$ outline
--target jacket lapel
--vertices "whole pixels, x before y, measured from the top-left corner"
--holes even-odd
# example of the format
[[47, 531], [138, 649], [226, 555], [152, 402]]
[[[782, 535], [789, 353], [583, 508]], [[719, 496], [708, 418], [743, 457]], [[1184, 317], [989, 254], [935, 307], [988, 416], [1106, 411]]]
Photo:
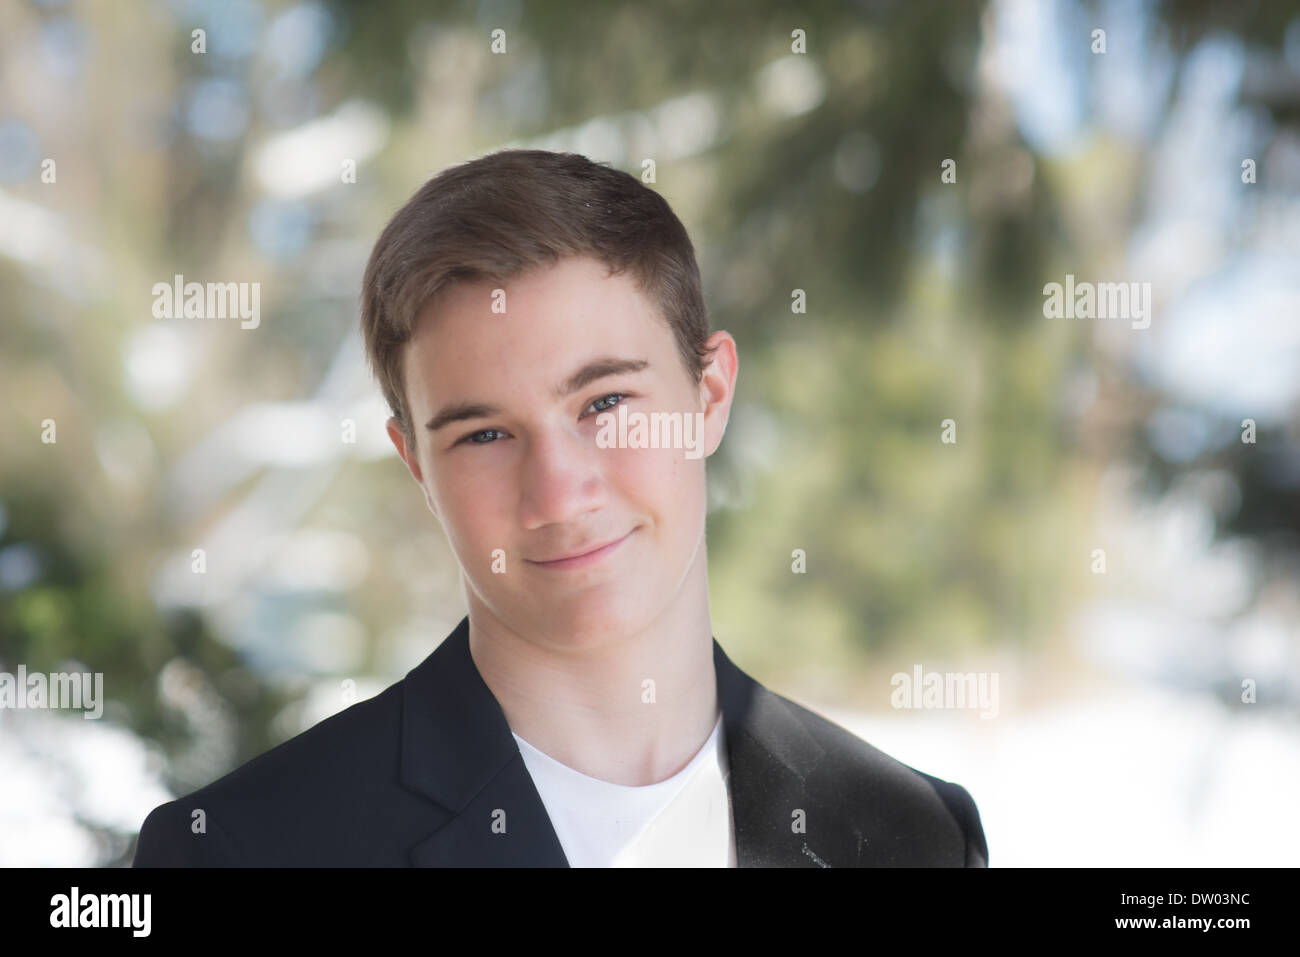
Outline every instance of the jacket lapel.
[[501, 708], [475, 668], [468, 644], [468, 618], [464, 618], [453, 632], [406, 679], [402, 703], [401, 776], [403, 785], [437, 803], [452, 817], [410, 851], [410, 861], [417, 867], [568, 867], [568, 863], [537, 790], [525, 766]]
[[[467, 616], [427, 659], [408, 674], [403, 689], [400, 769], [402, 785], [439, 805], [449, 818], [410, 850], [411, 864], [429, 867], [568, 867], [568, 862], [498, 702], [482, 680], [469, 652]], [[730, 770], [730, 786], [739, 867], [805, 867], [851, 866], [858, 862], [856, 832], [845, 834], [808, 787], [809, 777], [825, 752], [781, 700], [735, 666], [714, 639], [713, 654]]]
[[796, 717], [785, 700], [769, 691], [732, 663], [715, 639], [712, 646], [731, 774], [730, 783], [738, 867], [844, 867], [858, 864], [859, 833], [828, 803], [814, 785], [813, 774], [826, 752]]

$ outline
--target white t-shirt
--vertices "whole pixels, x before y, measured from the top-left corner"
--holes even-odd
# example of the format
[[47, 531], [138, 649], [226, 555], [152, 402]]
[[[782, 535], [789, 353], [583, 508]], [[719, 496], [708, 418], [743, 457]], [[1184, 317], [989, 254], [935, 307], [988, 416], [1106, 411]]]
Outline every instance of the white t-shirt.
[[646, 786], [625, 786], [593, 778], [556, 761], [515, 734], [525, 765], [538, 791], [571, 867], [737, 867], [723, 722], [720, 714], [712, 734], [685, 768], [667, 780]]

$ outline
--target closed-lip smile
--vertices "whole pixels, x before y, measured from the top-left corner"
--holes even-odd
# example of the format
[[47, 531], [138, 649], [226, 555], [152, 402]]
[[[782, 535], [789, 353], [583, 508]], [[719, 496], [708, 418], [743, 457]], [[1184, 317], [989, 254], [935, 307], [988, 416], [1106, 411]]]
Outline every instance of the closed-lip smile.
[[633, 529], [620, 538], [607, 543], [583, 550], [570, 555], [562, 556], [548, 560], [528, 560], [531, 564], [550, 569], [565, 569], [582, 567], [602, 559], [607, 555], [611, 553], [637, 529]]

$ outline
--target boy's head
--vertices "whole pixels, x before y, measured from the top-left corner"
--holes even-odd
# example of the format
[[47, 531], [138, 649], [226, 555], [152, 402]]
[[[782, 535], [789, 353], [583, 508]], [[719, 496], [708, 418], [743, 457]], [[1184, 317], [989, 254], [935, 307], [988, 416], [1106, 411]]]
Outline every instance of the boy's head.
[[375, 244], [365, 273], [362, 300], [362, 329], [370, 362], [391, 409], [410, 444], [420, 444], [404, 390], [402, 354], [427, 303], [450, 284], [467, 280], [488, 280], [497, 284], [570, 256], [593, 256], [616, 273], [627, 271], [664, 316], [687, 371], [698, 379], [707, 358], [708, 318], [693, 246], [683, 225], [662, 197], [632, 176], [576, 154], [531, 150], [505, 150], [447, 169], [426, 183], [390, 221]]
[[[715, 450], [725, 429], [736, 373], [734, 341], [723, 331], [710, 336], [693, 246], [665, 200], [631, 176], [572, 154], [512, 149], [447, 169], [422, 187], [381, 233], [365, 273], [361, 320], [368, 357], [391, 408], [390, 436], [441, 523], [470, 586], [468, 598], [516, 632], [566, 645], [639, 630], [662, 616], [673, 601], [703, 598], [704, 463], [681, 446], [683, 431], [669, 432], [679, 447], [648, 448], [628, 429], [619, 448], [598, 440], [605, 411], [653, 420], [653, 435], [672, 413], [707, 456]], [[580, 561], [552, 562], [613, 541], [617, 546]]]

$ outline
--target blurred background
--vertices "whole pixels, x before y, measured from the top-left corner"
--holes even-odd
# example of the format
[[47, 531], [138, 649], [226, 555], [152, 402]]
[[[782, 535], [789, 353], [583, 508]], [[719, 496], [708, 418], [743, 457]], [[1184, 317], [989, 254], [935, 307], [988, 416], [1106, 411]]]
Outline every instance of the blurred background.
[[[116, 4], [9, 0], [0, 16], [0, 672], [102, 671], [107, 702], [100, 721], [69, 710], [0, 710], [0, 865], [126, 866], [145, 814], [396, 681], [428, 654], [465, 614], [455, 559], [382, 428], [387, 413], [357, 335], [360, 274], [379, 229], [419, 185], [445, 167], [506, 146], [572, 150], [640, 176], [644, 160], [696, 243], [714, 327], [731, 330], [741, 349], [739, 393], [725, 443], [710, 461], [709, 557], [714, 634], [733, 660], [768, 687], [821, 711], [900, 760], [968, 788], [983, 815], [992, 865], [1294, 865], [1300, 854], [1300, 312], [1300, 8], [1293, 2], [670, 2], [339, 2], [152, 0]], [[152, 286], [174, 278], [261, 283], [261, 320], [154, 318]], [[1152, 322], [1044, 317], [1044, 284], [1076, 280], [1151, 283]], [[998, 711], [893, 708], [892, 675], [915, 669], [997, 674]], [[941, 442], [942, 420], [956, 421], [957, 442]]]

